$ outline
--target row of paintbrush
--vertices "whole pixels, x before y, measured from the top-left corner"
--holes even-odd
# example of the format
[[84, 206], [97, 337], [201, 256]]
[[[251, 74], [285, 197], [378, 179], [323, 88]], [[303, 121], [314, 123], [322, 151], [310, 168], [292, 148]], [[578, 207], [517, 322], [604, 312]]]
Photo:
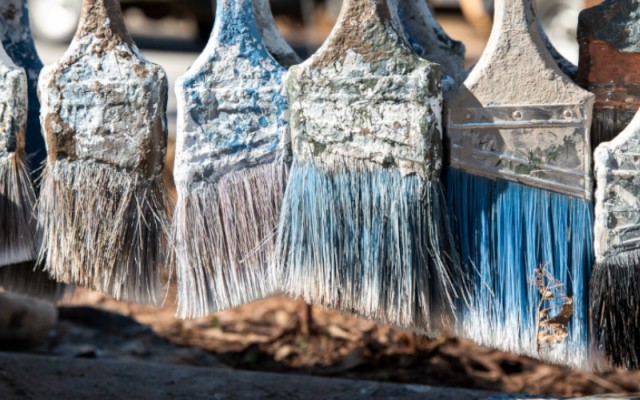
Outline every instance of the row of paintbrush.
[[[640, 367], [638, 231], [640, 188], [637, 177], [640, 120], [596, 151], [595, 241], [593, 151], [597, 143], [614, 137], [638, 107], [633, 89], [633, 67], [625, 63], [640, 53], [634, 46], [638, 5], [633, 1], [609, 1], [583, 14], [584, 50], [578, 77], [592, 84], [600, 102], [593, 114], [594, 96], [571, 82], [544, 47], [530, 0], [497, 0], [494, 29], [485, 53], [465, 79], [462, 70], [463, 46], [445, 36], [422, 0], [345, 0], [338, 22], [324, 45], [307, 61], [287, 69], [299, 60], [278, 34], [265, 0], [219, 0], [214, 31], [205, 51], [176, 85], [179, 107], [175, 175], [178, 197], [173, 218], [161, 178], [166, 145], [166, 78], [162, 69], [144, 59], [127, 33], [116, 0], [84, 0], [82, 22], [64, 59], [40, 72], [38, 87], [41, 109], [32, 93], [28, 108], [39, 114], [46, 143], [45, 153], [36, 119], [27, 120], [27, 93], [40, 69], [27, 29], [26, 4], [21, 0], [7, 0], [19, 37], [7, 30], [3, 37], [7, 53], [27, 72], [0, 56], [2, 120], [0, 143], [0, 265], [20, 264], [27, 273], [46, 273], [57, 281], [94, 288], [128, 301], [161, 302], [163, 268], [176, 268], [180, 317], [196, 317], [281, 292], [427, 334], [444, 331], [491, 346], [581, 368], [605, 368], [609, 364]], [[38, 166], [48, 153], [41, 179], [31, 185], [27, 165]], [[592, 115], [598, 132], [590, 136]], [[595, 248], [596, 267], [589, 290]]]

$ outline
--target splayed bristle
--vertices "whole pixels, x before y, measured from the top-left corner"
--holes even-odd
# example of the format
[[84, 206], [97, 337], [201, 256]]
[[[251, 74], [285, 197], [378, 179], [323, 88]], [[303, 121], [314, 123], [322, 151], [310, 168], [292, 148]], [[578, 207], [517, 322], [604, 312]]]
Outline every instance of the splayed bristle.
[[48, 165], [44, 173], [38, 210], [38, 229], [42, 236], [42, 242], [40, 257], [49, 273], [56, 280], [108, 293], [118, 300], [157, 304], [162, 300], [162, 276], [167, 259], [167, 238], [169, 226], [169, 208], [167, 194], [160, 176], [148, 179], [136, 173], [119, 170], [111, 166], [85, 160], [75, 161], [57, 160], [53, 166]]
[[274, 252], [276, 226], [287, 180], [287, 168], [281, 161], [229, 173], [214, 184], [204, 184], [197, 188], [178, 188], [178, 201], [174, 217], [173, 236], [175, 241], [178, 290], [178, 315], [183, 318], [194, 318], [264, 298], [275, 293], [275, 284], [265, 272]]
[[637, 109], [627, 110], [629, 109], [603, 108], [595, 107], [593, 113], [593, 119], [591, 133], [591, 146], [594, 150], [600, 143], [610, 141], [626, 128], [636, 114]]
[[0, 290], [16, 293], [38, 298], [52, 302], [57, 302], [63, 299], [66, 293], [71, 293], [70, 286], [55, 281], [40, 267], [33, 262], [27, 263], [0, 267]]
[[293, 163], [279, 227], [275, 266], [276, 280], [283, 282], [285, 291], [294, 296], [302, 297], [308, 302], [348, 311], [396, 326], [417, 329], [425, 333], [432, 333], [451, 324], [457, 298], [464, 292], [463, 275], [458, 269], [457, 255], [449, 229], [442, 184], [437, 181], [426, 181], [416, 175], [402, 176], [399, 171], [364, 162], [353, 163], [340, 160], [322, 160], [335, 166], [330, 168], [316, 163]]
[[608, 258], [596, 264], [591, 281], [590, 294], [595, 342], [614, 366], [636, 370], [640, 368], [640, 251], [626, 253], [620, 256]]
[[[590, 369], [591, 363], [587, 288], [593, 257], [592, 239], [593, 225], [593, 205], [587, 201], [507, 181], [486, 179], [451, 169], [448, 173], [449, 204], [454, 215], [454, 234], [459, 241], [462, 261], [467, 274], [473, 282], [471, 306], [462, 308], [457, 331], [459, 335], [487, 346], [579, 368]], [[556, 331], [543, 332], [541, 322], [554, 314], [560, 314], [565, 301], [570, 301], [573, 310], [567, 323], [558, 325]], [[539, 288], [536, 282], [541, 267], [551, 280], [560, 285], [553, 288], [553, 296], [542, 302]], [[548, 307], [549, 315], [540, 315]], [[568, 336], [564, 337], [564, 329], [568, 330]]]
[[18, 153], [12, 153], [0, 161], [0, 266], [16, 264], [34, 260], [36, 256], [36, 242], [34, 213], [35, 197], [33, 186], [28, 173], [23, 155]]

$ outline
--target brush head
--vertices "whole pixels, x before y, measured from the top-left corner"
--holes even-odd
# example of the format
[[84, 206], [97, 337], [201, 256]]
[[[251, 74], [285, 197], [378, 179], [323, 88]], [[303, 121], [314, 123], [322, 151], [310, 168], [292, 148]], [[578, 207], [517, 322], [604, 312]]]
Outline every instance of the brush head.
[[176, 85], [178, 101], [178, 129], [174, 175], [178, 192], [178, 201], [173, 228], [176, 245], [178, 292], [178, 314], [182, 317], [198, 317], [266, 297], [277, 291], [264, 273], [273, 253], [277, 218], [284, 193], [289, 157], [288, 109], [282, 86], [285, 70], [268, 52], [253, 15], [254, 7], [266, 7], [262, 2], [252, 4], [251, 0], [219, 0], [216, 21], [211, 39], [202, 55]]
[[43, 236], [41, 256], [46, 268], [55, 278], [68, 283], [90, 286], [124, 300], [154, 302], [161, 300], [158, 283], [165, 260], [168, 213], [165, 189], [161, 179], [166, 147], [166, 124], [167, 78], [162, 68], [145, 60], [131, 40], [125, 28], [118, 2], [114, 0], [84, 0], [81, 24], [68, 50], [59, 62], [43, 69], [39, 83], [42, 106], [41, 118], [49, 153], [40, 200], [38, 223]]
[[451, 167], [476, 175], [494, 179], [504, 179], [588, 200], [592, 198], [591, 150], [589, 133], [593, 95], [581, 89], [562, 73], [542, 43], [531, 1], [512, 1], [502, 0], [497, 2], [495, 24], [486, 50], [462, 86], [447, 99], [447, 137]]
[[637, 113], [630, 125], [611, 141], [603, 143], [597, 148], [594, 156], [597, 183], [596, 200], [595, 243], [597, 265], [591, 283], [591, 302], [596, 346], [602, 350], [614, 365], [634, 369], [640, 368], [640, 322], [640, 164], [637, 159], [640, 149], [640, 113]]
[[307, 301], [341, 309], [400, 326], [431, 333], [451, 323], [453, 302], [465, 288], [459, 281], [457, 256], [446, 221], [447, 215], [439, 179], [442, 165], [441, 118], [442, 95], [440, 85], [442, 74], [438, 65], [418, 58], [397, 30], [391, 7], [385, 0], [349, 0], [344, 3], [338, 22], [320, 50], [304, 63], [290, 69], [287, 79], [287, 93], [290, 103], [294, 162], [281, 216], [275, 269], [289, 294], [304, 297]]
[[38, 178], [46, 158], [46, 148], [39, 121], [40, 105], [37, 94], [37, 80], [43, 65], [37, 53], [31, 32], [29, 23], [28, 4], [27, 0], [8, 0], [0, 2], [0, 37], [8, 55], [18, 67], [25, 68], [28, 85], [28, 116], [25, 140], [25, 150], [28, 167], [32, 180], [37, 187]]
[[591, 135], [593, 148], [604, 142], [612, 139], [625, 128], [640, 107], [640, 31], [638, 27], [640, 20], [640, 4], [634, 1], [607, 1], [581, 12], [578, 25], [578, 39], [580, 50], [580, 60], [578, 74], [578, 83], [595, 94], [593, 122]]

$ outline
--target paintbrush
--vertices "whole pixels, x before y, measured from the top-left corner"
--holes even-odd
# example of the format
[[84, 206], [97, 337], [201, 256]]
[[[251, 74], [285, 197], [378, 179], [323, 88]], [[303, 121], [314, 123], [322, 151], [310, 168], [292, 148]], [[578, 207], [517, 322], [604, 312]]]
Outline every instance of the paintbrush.
[[457, 329], [459, 335], [491, 347], [523, 354], [552, 362], [585, 368], [590, 365], [587, 286], [592, 260], [592, 182], [589, 134], [593, 96], [580, 88], [561, 72], [542, 42], [531, 0], [497, 0], [494, 26], [486, 50], [462, 86], [452, 94], [446, 105], [447, 141], [450, 155], [448, 177], [449, 202], [454, 214], [454, 232], [460, 243], [462, 261], [474, 285], [470, 307], [463, 308]]
[[178, 103], [178, 130], [174, 173], [178, 195], [173, 229], [175, 238], [178, 290], [178, 314], [182, 317], [196, 317], [263, 298], [275, 292], [274, 282], [269, 280], [265, 272], [274, 251], [276, 225], [285, 187], [288, 168], [288, 135], [287, 104], [282, 89], [282, 80], [286, 71], [267, 51], [257, 28], [251, 0], [218, 0], [216, 20], [210, 41], [203, 53], [189, 70], [176, 84]]
[[593, 149], [602, 142], [611, 140], [628, 125], [640, 106], [640, 34], [638, 30], [640, 23], [640, 3], [634, 0], [625, 0], [617, 1], [607, 0], [600, 4], [580, 12], [578, 27], [578, 38], [580, 53], [578, 72], [578, 84], [595, 94], [595, 98], [591, 138]]
[[374, 319], [431, 333], [452, 323], [454, 304], [464, 289], [459, 283], [460, 274], [456, 250], [450, 233], [443, 186], [439, 180], [442, 161], [441, 124], [442, 95], [440, 85], [442, 73], [438, 65], [419, 58], [396, 29], [393, 12], [386, 0], [346, 0], [334, 29], [318, 52], [302, 64], [292, 67], [287, 76], [286, 87], [291, 110], [291, 132], [294, 158], [280, 219], [274, 270], [287, 293], [313, 303], [352, 312]]
[[464, 65], [465, 47], [462, 43], [449, 37], [434, 17], [425, 0], [395, 0], [398, 5], [398, 12], [401, 23], [408, 35], [409, 42], [414, 51], [422, 58], [440, 64], [445, 74], [453, 80], [451, 87], [455, 86], [464, 80]]
[[57, 280], [84, 286], [110, 294], [117, 299], [155, 304], [162, 300], [162, 273], [167, 257], [167, 238], [169, 221], [167, 193], [161, 178], [166, 150], [166, 122], [167, 78], [162, 68], [145, 60], [126, 31], [118, 0], [84, 0], [80, 24], [71, 45], [59, 62], [43, 68], [38, 86], [42, 109], [41, 120], [46, 138], [48, 155], [38, 206], [38, 227], [43, 240], [40, 256], [48, 272]]
[[[0, 37], [8, 55], [18, 67], [23, 68], [26, 72], [28, 88], [28, 108], [24, 149], [24, 156], [37, 196], [38, 190], [38, 177], [46, 157], [45, 141], [41, 133], [39, 118], [40, 105], [37, 95], [37, 80], [43, 65], [37, 53], [30, 29], [27, 0], [6, 0], [0, 4]], [[36, 254], [33, 252], [31, 261], [21, 264], [0, 268], [0, 286], [5, 290], [26, 294], [54, 301], [60, 299], [65, 291], [66, 286], [51, 279], [43, 270], [41, 266], [35, 263]], [[31, 225], [29, 236], [35, 235], [35, 225]]]
[[255, 22], [260, 36], [267, 50], [279, 64], [287, 68], [301, 62], [301, 58], [299, 56], [284, 39], [278, 30], [276, 26], [269, 2], [269, 0], [253, 0], [253, 7]]
[[596, 263], [591, 280], [590, 296], [595, 342], [598, 350], [602, 350], [613, 365], [630, 369], [640, 369], [640, 166], [638, 160], [640, 149], [640, 113], [637, 113], [628, 127], [612, 140], [601, 144], [594, 153], [596, 181], [595, 238]]
[[33, 186], [30, 180], [26, 164], [25, 145], [25, 134], [28, 108], [27, 79], [24, 69], [17, 67], [5, 52], [4, 47], [0, 45], [0, 202], [0, 267], [34, 260], [36, 252], [35, 223], [32, 217], [35, 203], [35, 196]]

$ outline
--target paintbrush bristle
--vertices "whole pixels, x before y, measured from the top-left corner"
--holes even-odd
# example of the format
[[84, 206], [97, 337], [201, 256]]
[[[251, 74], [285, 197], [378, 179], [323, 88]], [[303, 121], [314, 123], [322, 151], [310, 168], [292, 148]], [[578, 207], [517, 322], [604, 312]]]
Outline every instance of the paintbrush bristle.
[[[593, 222], [593, 205], [588, 201], [503, 180], [493, 180], [450, 169], [447, 174], [450, 207], [455, 216], [453, 232], [461, 240], [461, 255], [466, 273], [473, 281], [471, 306], [462, 308], [457, 331], [460, 336], [471, 339], [482, 345], [583, 369], [590, 369], [594, 362], [590, 350], [588, 287], [593, 256], [592, 240]], [[548, 333], [541, 323], [545, 318], [561, 314], [565, 301], [571, 304], [572, 311], [567, 320], [557, 324]], [[541, 268], [545, 278], [554, 282], [551, 289], [553, 296], [543, 300], [537, 281]], [[545, 308], [549, 310], [547, 315], [540, 314]]]
[[320, 162], [293, 163], [279, 227], [275, 267], [282, 275], [276, 277], [291, 295], [303, 297], [307, 302], [354, 312], [369, 318], [399, 326], [432, 333], [450, 325], [456, 299], [462, 295], [461, 273], [444, 208], [443, 185], [438, 181], [427, 181], [417, 175], [402, 176], [401, 172], [368, 162], [336, 159]]
[[275, 291], [275, 282], [269, 279], [265, 271], [272, 257], [275, 244], [275, 232], [287, 180], [287, 166], [280, 161], [227, 173], [214, 183], [200, 182], [192, 188], [180, 188], [174, 219], [173, 235], [176, 246], [176, 260], [178, 291], [178, 315], [182, 318], [202, 317], [211, 313], [233, 307], [272, 295]]
[[637, 112], [637, 109], [617, 108], [602, 108], [597, 105], [594, 108], [592, 125], [591, 130], [591, 145], [594, 150], [600, 143], [611, 141], [614, 138], [627, 127]]
[[36, 199], [32, 183], [30, 180], [23, 154], [19, 153], [11, 153], [0, 162], [0, 266], [22, 263], [36, 258], [36, 243], [34, 209]]
[[107, 164], [86, 160], [70, 161], [60, 159], [45, 169], [38, 209], [38, 229], [43, 238], [39, 257], [53, 278], [59, 281], [80, 285], [111, 294], [115, 299], [136, 302], [158, 304], [162, 299], [162, 274], [168, 255], [167, 237], [170, 218], [167, 194], [160, 176], [147, 178], [137, 173], [118, 169]]
[[635, 370], [640, 368], [640, 251], [624, 253], [616, 257], [610, 257], [603, 261], [596, 264], [592, 276], [590, 290], [591, 307], [595, 339], [599, 350], [603, 350], [611, 363], [617, 367], [624, 367]]
[[0, 267], [0, 290], [16, 293], [38, 298], [52, 302], [57, 302], [63, 299], [67, 293], [71, 291], [70, 287], [62, 283], [57, 282], [50, 277], [42, 268], [32, 261], [27, 263]]

